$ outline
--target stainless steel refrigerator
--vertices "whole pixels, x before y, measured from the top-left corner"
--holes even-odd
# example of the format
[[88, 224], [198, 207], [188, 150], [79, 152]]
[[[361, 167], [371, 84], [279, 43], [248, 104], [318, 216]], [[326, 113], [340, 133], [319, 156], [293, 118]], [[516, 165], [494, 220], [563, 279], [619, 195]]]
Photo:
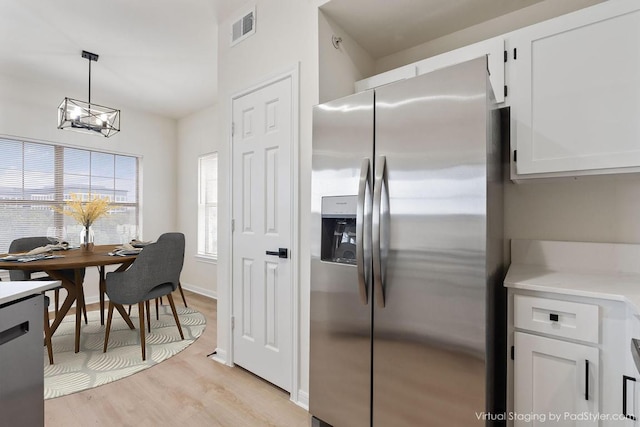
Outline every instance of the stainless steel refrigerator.
[[501, 424], [505, 408], [504, 294], [501, 287], [504, 274], [502, 206], [502, 169], [499, 116], [488, 80], [486, 57], [315, 106], [313, 124], [310, 350], [310, 409], [314, 425], [350, 426], [463, 426]]

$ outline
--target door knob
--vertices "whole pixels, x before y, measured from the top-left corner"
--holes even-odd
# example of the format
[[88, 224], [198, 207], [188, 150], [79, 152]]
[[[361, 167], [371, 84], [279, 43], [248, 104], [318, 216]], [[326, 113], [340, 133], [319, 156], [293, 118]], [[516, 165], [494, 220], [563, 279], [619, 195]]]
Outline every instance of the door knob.
[[267, 256], [268, 255], [277, 256], [284, 259], [288, 258], [288, 249], [286, 248], [279, 248], [278, 251], [266, 251]]

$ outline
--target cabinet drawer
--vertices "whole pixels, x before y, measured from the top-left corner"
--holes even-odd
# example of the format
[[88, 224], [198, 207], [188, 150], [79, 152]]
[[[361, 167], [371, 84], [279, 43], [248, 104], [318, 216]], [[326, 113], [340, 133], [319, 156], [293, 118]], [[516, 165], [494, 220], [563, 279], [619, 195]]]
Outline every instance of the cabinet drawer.
[[524, 330], [528, 330], [571, 339], [594, 343], [599, 343], [599, 307], [595, 305], [521, 295], [515, 294], [514, 299], [514, 327]]

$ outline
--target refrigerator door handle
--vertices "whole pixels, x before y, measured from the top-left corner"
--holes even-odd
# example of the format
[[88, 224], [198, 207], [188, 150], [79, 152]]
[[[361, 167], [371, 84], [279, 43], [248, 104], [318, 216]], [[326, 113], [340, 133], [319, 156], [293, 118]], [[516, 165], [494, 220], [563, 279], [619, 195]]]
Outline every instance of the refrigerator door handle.
[[386, 164], [386, 156], [379, 156], [375, 166], [375, 176], [372, 219], [373, 271], [374, 280], [375, 298], [378, 306], [382, 308], [385, 306], [385, 293], [386, 267], [388, 255], [389, 235], [389, 199]]
[[356, 215], [356, 256], [360, 299], [364, 305], [368, 305], [368, 285], [371, 275], [371, 211], [371, 176], [370, 159], [366, 158], [362, 161], [361, 168]]

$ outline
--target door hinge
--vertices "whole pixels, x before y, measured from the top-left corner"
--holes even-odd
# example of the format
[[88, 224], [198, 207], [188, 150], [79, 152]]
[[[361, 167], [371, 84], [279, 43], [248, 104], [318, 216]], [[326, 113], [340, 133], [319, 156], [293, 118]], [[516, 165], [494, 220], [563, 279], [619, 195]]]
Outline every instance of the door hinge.
[[232, 138], [235, 134], [235, 124], [236, 123], [232, 122], [232, 128], [231, 130]]
[[517, 60], [517, 48], [514, 48], [513, 51], [513, 59], [516, 60]]
[[506, 63], [508, 59], [508, 54], [507, 50], [504, 50], [504, 62]]
[[504, 96], [507, 97], [508, 95], [508, 89], [507, 85], [504, 85]]
[[516, 162], [517, 162], [517, 150], [514, 150], [513, 155], [513, 161]]
[[515, 354], [515, 350], [514, 346], [511, 346], [511, 352], [510, 350], [511, 355], [510, 353], [511, 360], [514, 360]]
[[235, 221], [233, 218], [231, 221], [231, 231], [234, 232], [235, 230]]
[[234, 330], [235, 326], [235, 318], [233, 315], [231, 318], [231, 329]]

